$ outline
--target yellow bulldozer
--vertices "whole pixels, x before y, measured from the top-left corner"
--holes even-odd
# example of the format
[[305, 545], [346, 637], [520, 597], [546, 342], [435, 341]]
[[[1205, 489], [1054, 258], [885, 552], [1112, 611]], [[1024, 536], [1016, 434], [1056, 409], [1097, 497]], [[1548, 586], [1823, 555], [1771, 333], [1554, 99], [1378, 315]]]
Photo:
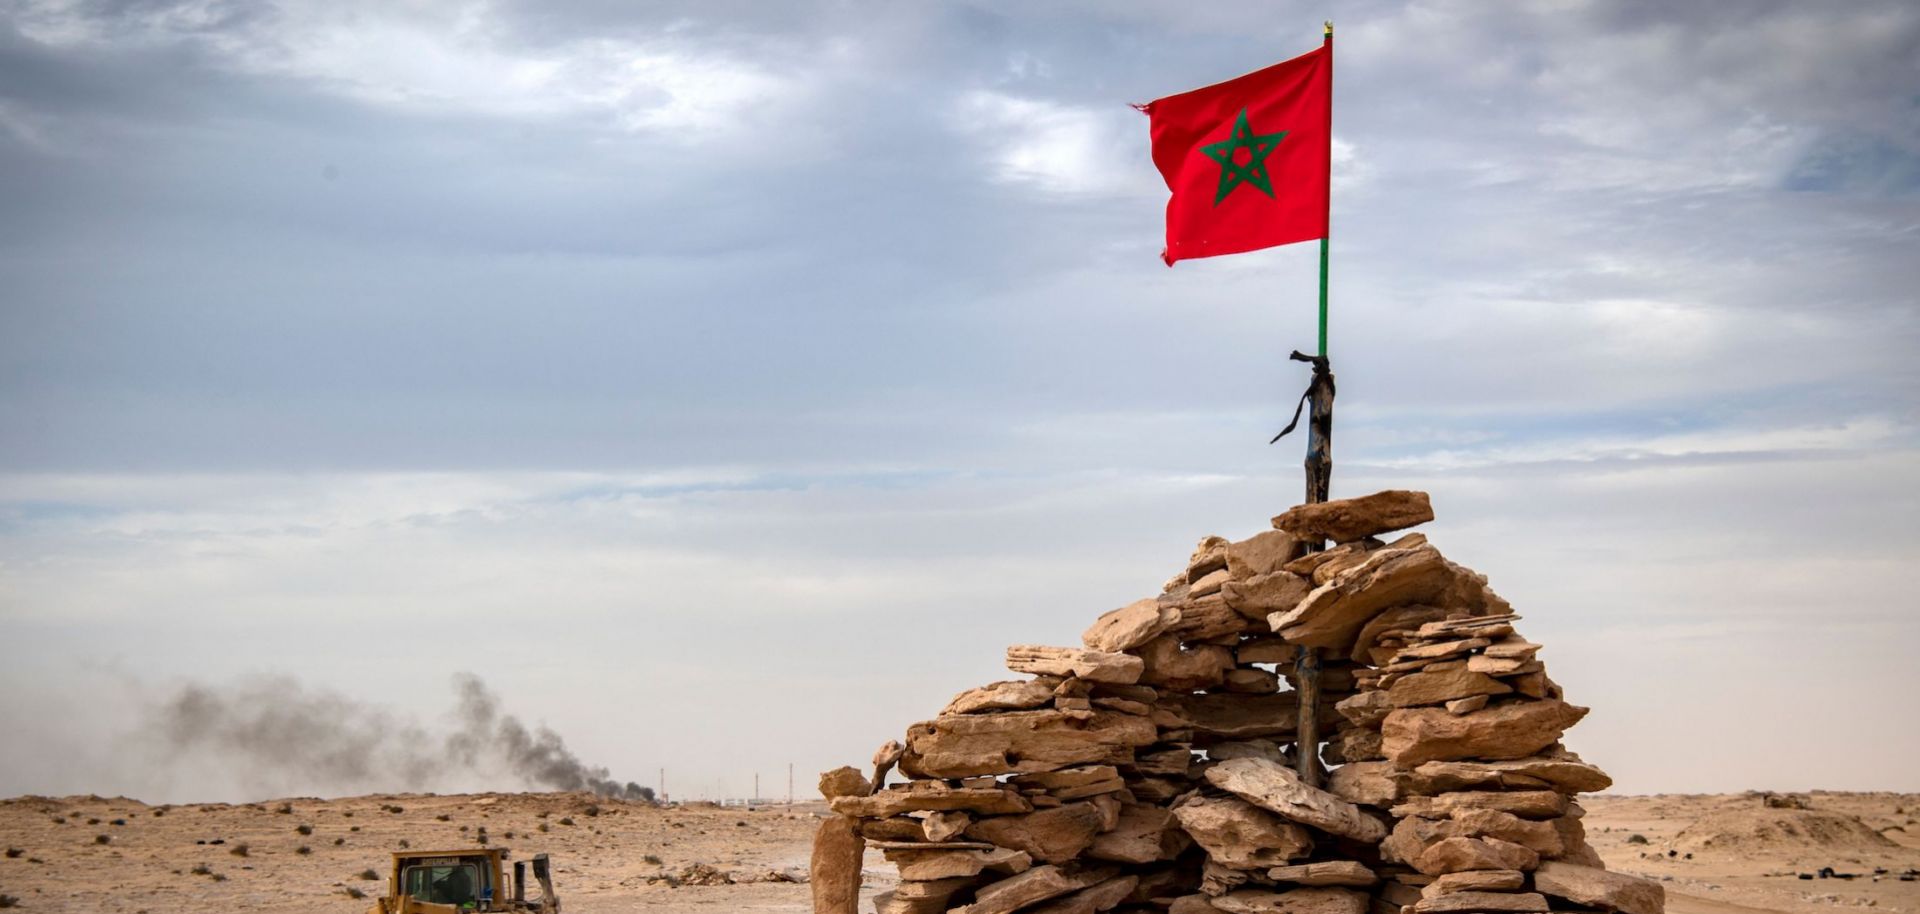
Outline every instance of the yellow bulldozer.
[[387, 895], [379, 900], [368, 914], [464, 914], [468, 912], [536, 912], [540, 914], [557, 914], [561, 905], [553, 889], [548, 854], [536, 854], [531, 861], [532, 877], [540, 892], [538, 898], [528, 899], [528, 861], [513, 861], [510, 879], [507, 869], [509, 851], [504, 848], [478, 848], [442, 851], [410, 851], [393, 853]]

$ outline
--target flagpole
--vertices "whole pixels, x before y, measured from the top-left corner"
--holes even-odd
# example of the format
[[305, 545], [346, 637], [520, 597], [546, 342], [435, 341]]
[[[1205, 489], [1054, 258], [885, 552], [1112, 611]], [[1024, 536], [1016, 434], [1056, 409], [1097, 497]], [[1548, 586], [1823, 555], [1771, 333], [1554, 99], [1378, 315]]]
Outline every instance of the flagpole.
[[1326, 195], [1323, 219], [1326, 229], [1320, 240], [1319, 257], [1319, 324], [1318, 343], [1319, 355], [1324, 358], [1328, 355], [1328, 287], [1330, 235], [1332, 134], [1331, 127], [1332, 115], [1331, 92], [1332, 84], [1333, 24], [1328, 19], [1324, 24], [1323, 46], [1328, 56], [1328, 87], [1329, 101], [1326, 107], [1326, 126], [1325, 135], [1329, 165], [1328, 190]]
[[[1332, 138], [1332, 106], [1331, 102], [1333, 29], [1330, 19], [1323, 25], [1329, 98], [1326, 108], [1325, 139], [1330, 170], [1323, 214], [1325, 230], [1320, 240], [1319, 265], [1318, 357], [1313, 360], [1313, 376], [1307, 397], [1310, 408], [1305, 472], [1307, 504], [1322, 503], [1330, 497], [1332, 412], [1335, 387], [1328, 357], [1328, 299]], [[1305, 783], [1320, 787], [1323, 774], [1319, 757], [1320, 737], [1320, 655], [1316, 649], [1302, 646], [1297, 649], [1294, 674], [1298, 695], [1295, 769]], [[1321, 551], [1325, 542], [1309, 542], [1308, 551]]]

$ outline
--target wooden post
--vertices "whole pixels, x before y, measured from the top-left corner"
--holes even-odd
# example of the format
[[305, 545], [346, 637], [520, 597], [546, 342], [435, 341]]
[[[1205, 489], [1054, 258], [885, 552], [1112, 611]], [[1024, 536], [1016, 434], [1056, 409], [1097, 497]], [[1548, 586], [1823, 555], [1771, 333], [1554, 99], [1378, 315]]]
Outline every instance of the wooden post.
[[1295, 674], [1298, 687], [1298, 714], [1296, 744], [1296, 770], [1303, 782], [1315, 787], [1321, 786], [1322, 772], [1318, 757], [1319, 739], [1318, 711], [1320, 700], [1319, 673], [1320, 658], [1317, 649], [1301, 646], [1296, 649]]
[[[1335, 385], [1328, 361], [1324, 354], [1312, 360], [1313, 376], [1307, 397], [1310, 409], [1307, 454], [1305, 460], [1306, 502], [1312, 504], [1328, 501], [1332, 468], [1331, 447], [1333, 408]], [[1295, 674], [1299, 695], [1296, 743], [1296, 770], [1305, 783], [1317, 787], [1322, 785], [1323, 773], [1319, 757], [1320, 733], [1319, 709], [1320, 699], [1319, 673], [1321, 659], [1317, 650], [1302, 646], [1296, 652]], [[1324, 542], [1308, 543], [1308, 551], [1317, 552], [1324, 548]]]

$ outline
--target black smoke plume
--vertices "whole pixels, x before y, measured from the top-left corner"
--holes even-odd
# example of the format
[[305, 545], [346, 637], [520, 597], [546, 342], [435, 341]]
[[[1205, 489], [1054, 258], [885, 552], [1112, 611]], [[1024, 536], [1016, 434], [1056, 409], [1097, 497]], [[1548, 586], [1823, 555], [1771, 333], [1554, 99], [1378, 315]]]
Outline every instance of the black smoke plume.
[[232, 770], [251, 786], [318, 791], [413, 791], [509, 778], [530, 789], [592, 792], [609, 798], [653, 802], [653, 789], [611, 778], [608, 769], [583, 763], [554, 731], [543, 726], [533, 730], [501, 710], [499, 700], [475, 674], [463, 673], [454, 676], [457, 704], [439, 732], [372, 706], [282, 677], [253, 680], [226, 689], [189, 684], [163, 703], [151, 729], [173, 761], [212, 761]]

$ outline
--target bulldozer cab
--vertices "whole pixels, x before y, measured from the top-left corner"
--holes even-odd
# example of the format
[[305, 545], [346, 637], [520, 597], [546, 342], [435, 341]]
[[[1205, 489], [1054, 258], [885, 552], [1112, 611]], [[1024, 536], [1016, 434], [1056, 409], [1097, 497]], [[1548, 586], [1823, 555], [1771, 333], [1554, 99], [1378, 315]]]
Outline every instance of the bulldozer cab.
[[479, 848], [456, 850], [394, 853], [387, 897], [381, 899], [371, 914], [464, 914], [468, 912], [536, 912], [554, 914], [560, 907], [553, 891], [547, 854], [536, 855], [532, 861], [534, 878], [539, 889], [539, 897], [529, 899], [525, 862], [514, 861], [510, 876], [506, 864], [510, 852], [503, 848]]
[[493, 887], [489, 884], [486, 859], [477, 857], [443, 857], [419, 859], [408, 863], [402, 873], [402, 894], [413, 899], [434, 904], [452, 905], [465, 910], [476, 909], [493, 894]]

